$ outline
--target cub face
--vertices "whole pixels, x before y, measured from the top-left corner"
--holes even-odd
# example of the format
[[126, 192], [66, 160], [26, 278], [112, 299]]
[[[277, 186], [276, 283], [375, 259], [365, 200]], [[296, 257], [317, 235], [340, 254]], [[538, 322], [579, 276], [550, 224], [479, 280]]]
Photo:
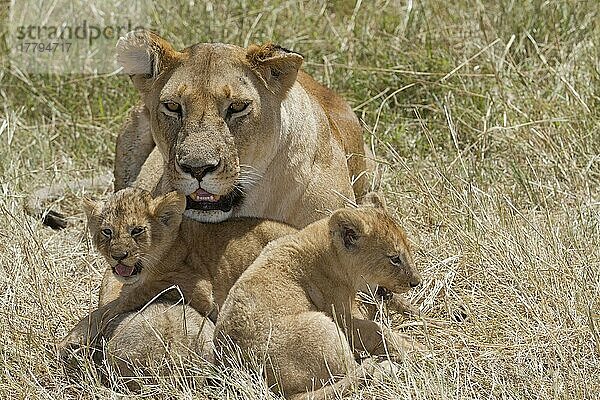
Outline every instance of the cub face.
[[164, 180], [171, 190], [175, 190], [187, 196], [186, 216], [202, 222], [218, 222], [227, 219], [243, 201], [243, 196], [264, 173], [278, 151], [281, 128], [281, 102], [294, 83], [303, 58], [298, 54], [274, 45], [252, 46], [246, 49], [237, 46], [214, 43], [201, 43], [177, 52], [167, 41], [152, 33], [143, 31], [130, 33], [120, 39], [117, 45], [118, 60], [139, 91], [150, 114], [153, 137], [164, 160]]
[[146, 270], [157, 264], [176, 237], [185, 206], [185, 198], [175, 192], [153, 199], [149, 192], [139, 189], [127, 188], [113, 194], [105, 203], [96, 202], [88, 199], [84, 199], [84, 207], [88, 221], [88, 225], [93, 242], [96, 247], [109, 263], [116, 278], [124, 284], [132, 284], [144, 278]]
[[419, 285], [423, 279], [415, 266], [409, 244], [405, 233], [396, 221], [385, 211], [382, 201], [377, 197], [376, 203], [371, 193], [372, 207], [361, 207], [354, 209], [339, 209], [330, 217], [329, 224], [333, 245], [343, 265], [353, 265], [353, 271], [359, 273], [366, 284], [377, 284], [395, 292], [401, 293]]

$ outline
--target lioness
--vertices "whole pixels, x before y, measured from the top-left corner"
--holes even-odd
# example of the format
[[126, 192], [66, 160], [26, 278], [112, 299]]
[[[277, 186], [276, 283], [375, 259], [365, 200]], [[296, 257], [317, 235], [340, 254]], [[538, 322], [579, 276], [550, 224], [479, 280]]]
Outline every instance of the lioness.
[[143, 104], [133, 110], [125, 129], [117, 139], [115, 166], [115, 190], [130, 186], [142, 186], [158, 195], [174, 190], [187, 195], [185, 216], [204, 222], [219, 222], [233, 216], [251, 216], [279, 220], [301, 228], [322, 216], [324, 211], [342, 207], [346, 199], [353, 200], [367, 192], [365, 150], [360, 123], [348, 104], [333, 92], [318, 83], [299, 69], [304, 59], [300, 54], [269, 43], [245, 48], [221, 43], [200, 43], [178, 51], [158, 35], [145, 31], [135, 31], [121, 38], [117, 45], [118, 60], [140, 93]]
[[[129, 32], [117, 42], [117, 59], [141, 95], [142, 104], [133, 109], [124, 130], [117, 139], [115, 163], [115, 190], [134, 185], [161, 194], [174, 190], [187, 195], [185, 216], [203, 222], [219, 222], [233, 216], [251, 216], [278, 220], [302, 228], [321, 217], [323, 212], [343, 207], [345, 201], [361, 197], [367, 189], [365, 150], [360, 123], [347, 103], [332, 91], [319, 84], [299, 69], [303, 61], [302, 55], [271, 44], [241, 48], [233, 45], [200, 43], [178, 52], [165, 40], [150, 31]], [[114, 299], [119, 286], [108, 269], [103, 280], [99, 304], [104, 305]]]
[[[266, 377], [268, 385], [276, 385], [287, 398], [320, 398], [333, 394], [333, 386], [327, 385], [307, 395], [307, 390], [323, 385], [332, 375], [339, 376], [357, 366], [353, 351], [358, 350], [376, 354], [399, 350], [397, 346], [420, 347], [397, 333], [383, 330], [376, 322], [354, 318], [351, 312], [356, 292], [368, 282], [374, 282], [397, 292], [403, 292], [420, 284], [421, 277], [414, 264], [405, 234], [395, 221], [380, 207], [362, 207], [355, 209], [342, 209], [294, 234], [276, 240], [267, 245], [260, 255], [238, 280], [230, 291], [217, 320], [215, 331], [216, 354], [222, 354], [232, 343], [240, 348], [244, 354], [267, 360]], [[352, 382], [351, 378], [336, 383], [335, 390], [345, 390]], [[350, 333], [346, 340], [347, 329]]]
[[[118, 295], [112, 294], [116, 299], [100, 307], [89, 316], [82, 319], [63, 342], [61, 348], [73, 344], [90, 342], [107, 322], [117, 315], [139, 309], [164, 289], [177, 285], [193, 309], [203, 316], [210, 316], [214, 320], [230, 288], [241, 274], [254, 260], [269, 241], [297, 231], [293, 227], [274, 221], [250, 218], [232, 219], [219, 224], [204, 224], [182, 217], [186, 204], [185, 196], [174, 192], [153, 199], [148, 191], [134, 188], [126, 188], [112, 195], [104, 204], [89, 200], [85, 201], [85, 210], [92, 239], [99, 252], [106, 258], [114, 275], [121, 283]], [[170, 290], [161, 299], [177, 300], [180, 296], [176, 290]]]

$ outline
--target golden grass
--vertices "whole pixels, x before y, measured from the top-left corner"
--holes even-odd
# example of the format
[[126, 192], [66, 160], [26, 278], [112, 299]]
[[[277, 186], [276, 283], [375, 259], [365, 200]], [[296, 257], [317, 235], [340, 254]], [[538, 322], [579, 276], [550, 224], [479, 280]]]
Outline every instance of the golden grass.
[[[270, 2], [261, 5], [232, 1], [199, 4], [180, 14], [171, 6], [156, 15], [166, 37], [181, 45], [203, 40], [243, 43], [272, 39], [305, 55], [308, 71], [346, 96], [362, 119], [384, 171], [383, 191], [415, 243], [416, 259], [423, 272], [424, 285], [409, 296], [422, 312], [416, 320], [392, 316], [393, 325], [426, 343], [432, 354], [406, 358], [397, 372], [357, 390], [352, 398], [596, 399], [600, 391], [600, 70], [598, 55], [600, 6], [594, 2], [493, 1], [426, 2], [398, 1]], [[103, 266], [86, 235], [79, 199], [84, 189], [71, 189], [53, 205], [73, 215], [71, 227], [61, 232], [50, 231], [23, 210], [31, 194], [40, 186], [102, 175], [111, 169], [114, 138], [137, 94], [123, 77], [82, 77], [29, 75], [3, 67], [0, 71], [0, 326], [0, 398], [116, 398], [115, 393], [101, 386], [92, 368], [83, 366], [81, 379], [70, 382], [55, 358], [54, 344], [95, 305]], [[144, 396], [160, 398], [274, 398], [256, 378], [241, 370], [220, 371], [193, 362], [175, 371], [199, 379], [164, 378], [144, 389]], [[211, 376], [210, 386], [199, 385], [201, 376]]]

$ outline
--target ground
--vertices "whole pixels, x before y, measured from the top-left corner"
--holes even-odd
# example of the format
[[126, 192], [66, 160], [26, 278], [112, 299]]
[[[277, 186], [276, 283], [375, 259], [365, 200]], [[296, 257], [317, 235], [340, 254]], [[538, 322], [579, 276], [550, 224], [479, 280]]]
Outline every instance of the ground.
[[[255, 2], [224, 0], [170, 5], [152, 15], [162, 34], [179, 46], [206, 40], [243, 44], [271, 40], [305, 55], [305, 70], [346, 97], [364, 123], [366, 137], [384, 170], [382, 192], [411, 237], [425, 284], [408, 296], [422, 314], [409, 320], [393, 314], [391, 324], [420, 340], [432, 350], [428, 356], [406, 357], [397, 372], [356, 391], [352, 398], [485, 398], [594, 399], [600, 392], [600, 48], [600, 4], [594, 1], [394, 1], [285, 1]], [[114, 398], [88, 367], [79, 380], [69, 382], [56, 360], [54, 345], [95, 305], [104, 264], [93, 249], [85, 229], [80, 198], [86, 194], [102, 199], [103, 191], [70, 190], [50, 206], [72, 215], [68, 229], [53, 232], [24, 210], [34, 190], [44, 185], [97, 177], [111, 170], [116, 134], [138, 96], [125, 76], [31, 75], [0, 62], [0, 398]], [[242, 371], [218, 371], [196, 363], [183, 369], [188, 376], [212, 376], [211, 386], [200, 387], [199, 380], [165, 379], [145, 389], [144, 395], [159, 398], [260, 398], [275, 397]]]

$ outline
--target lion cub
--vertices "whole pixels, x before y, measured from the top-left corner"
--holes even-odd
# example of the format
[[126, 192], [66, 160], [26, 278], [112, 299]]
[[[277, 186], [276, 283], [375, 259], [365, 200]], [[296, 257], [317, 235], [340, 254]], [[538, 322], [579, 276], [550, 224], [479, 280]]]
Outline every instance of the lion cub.
[[[272, 241], [233, 286], [218, 316], [215, 331], [216, 358], [227, 359], [227, 350], [232, 344], [241, 348], [242, 354], [268, 360], [265, 368], [268, 385], [278, 384], [277, 389], [288, 398], [322, 398], [349, 387], [357, 379], [350, 376], [333, 385], [324, 385], [333, 376], [342, 376], [358, 367], [353, 351], [360, 350], [375, 354], [418, 346], [397, 333], [382, 329], [376, 322], [353, 318], [351, 310], [356, 293], [368, 282], [375, 283], [396, 292], [405, 292], [421, 283], [421, 276], [415, 268], [405, 233], [384, 209], [379, 198], [371, 196], [375, 206], [338, 210], [329, 217], [313, 223], [297, 233]], [[315, 388], [314, 393], [305, 393]]]
[[[274, 221], [250, 218], [233, 219], [217, 224], [204, 224], [182, 217], [186, 204], [185, 196], [172, 192], [154, 199], [143, 189], [127, 188], [115, 193], [103, 204], [87, 200], [85, 206], [90, 231], [94, 244], [109, 263], [115, 276], [123, 285], [117, 298], [80, 321], [63, 342], [63, 347], [69, 344], [87, 343], [96, 336], [109, 320], [119, 314], [139, 309], [164, 289], [177, 285], [191, 306], [203, 316], [211, 316], [214, 321], [219, 308], [236, 280], [260, 253], [264, 246], [272, 240], [297, 231], [288, 225]], [[162, 299], [178, 300], [181, 296], [177, 290], [169, 290]]]

